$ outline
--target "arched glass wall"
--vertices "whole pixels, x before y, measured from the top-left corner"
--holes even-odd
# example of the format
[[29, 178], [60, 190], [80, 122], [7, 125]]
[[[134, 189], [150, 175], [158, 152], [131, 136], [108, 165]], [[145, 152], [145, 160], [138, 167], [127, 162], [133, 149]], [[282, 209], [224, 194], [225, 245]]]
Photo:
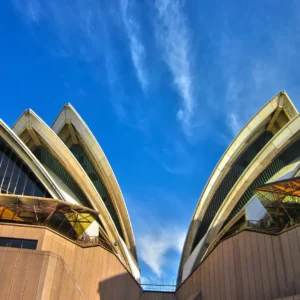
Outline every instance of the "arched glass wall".
[[28, 166], [23, 161], [7, 143], [0, 137], [0, 190], [2, 194], [11, 194], [32, 196], [52, 198], [45, 188]]
[[[262, 219], [267, 213], [266, 209], [264, 207], [256, 194], [253, 195], [253, 196], [248, 202], [245, 207], [246, 215], [246, 220], [249, 221], [258, 221]], [[275, 182], [281, 180], [288, 179], [294, 177], [300, 167], [300, 157], [297, 157], [297, 158], [286, 166], [281, 169], [273, 176], [265, 183]]]
[[269, 131], [264, 131], [256, 140], [251, 143], [243, 153], [241, 153], [232, 166], [219, 185], [214, 194], [210, 202], [202, 220], [193, 243], [192, 252], [196, 246], [205, 234], [217, 212], [221, 206], [227, 195], [238, 179], [250, 163], [260, 151], [268, 142], [274, 135]]
[[124, 240], [124, 236], [122, 228], [116, 211], [109, 194], [105, 186], [93, 165], [86, 154], [82, 146], [78, 144], [75, 144], [71, 146], [70, 150], [76, 158], [91, 180], [96, 188], [101, 197], [111, 216], [116, 226], [119, 233], [123, 240]]
[[248, 188], [237, 203], [224, 224], [223, 227], [245, 206], [252, 197], [254, 193], [254, 189], [259, 186], [264, 184], [274, 176], [278, 172], [287, 165], [294, 161], [295, 159], [299, 157], [300, 151], [299, 152], [300, 146], [300, 138], [298, 137], [283, 149], [278, 156], [274, 158], [268, 167], [264, 169]]
[[72, 192], [72, 193], [76, 195], [76, 197], [80, 203], [80, 204], [90, 208], [92, 208], [91, 205], [86, 197], [80, 188], [74, 180], [61, 164], [58, 161], [45, 147], [41, 146], [38, 146], [34, 148], [33, 147], [32, 151], [37, 158], [42, 164], [48, 168], [55, 174], [59, 177], [59, 179], [63, 181], [63, 182]]

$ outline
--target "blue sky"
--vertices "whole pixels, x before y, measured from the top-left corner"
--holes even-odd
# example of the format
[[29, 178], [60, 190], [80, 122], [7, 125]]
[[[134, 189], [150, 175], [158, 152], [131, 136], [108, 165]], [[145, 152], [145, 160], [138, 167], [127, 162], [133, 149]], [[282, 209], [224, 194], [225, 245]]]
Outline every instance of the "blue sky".
[[114, 0], [6, 0], [1, 2], [0, 53], [1, 118], [10, 126], [26, 108], [31, 108], [50, 125], [63, 105], [69, 101], [81, 115], [93, 132], [107, 155], [123, 192], [133, 225], [143, 279], [154, 282], [167, 281], [176, 278], [181, 249], [187, 229], [200, 194], [213, 168], [234, 136], [260, 107], [280, 90], [286, 90], [293, 101], [299, 108], [300, 18], [298, 1], [240, 1], [158, 0], [154, 1]]

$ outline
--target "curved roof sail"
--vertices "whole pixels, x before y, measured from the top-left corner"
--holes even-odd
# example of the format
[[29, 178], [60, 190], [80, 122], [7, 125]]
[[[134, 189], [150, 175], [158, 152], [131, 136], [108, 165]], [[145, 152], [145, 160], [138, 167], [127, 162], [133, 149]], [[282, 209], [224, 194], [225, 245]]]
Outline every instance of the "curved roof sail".
[[181, 259], [179, 271], [178, 282], [181, 281], [183, 266], [193, 251], [205, 235], [211, 225], [212, 221], [224, 202], [228, 194], [245, 170], [251, 163], [267, 143], [292, 119], [299, 114], [286, 93], [281, 91], [265, 105], [248, 123], [241, 131], [224, 153], [211, 175], [203, 191], [195, 210], [185, 242]]
[[103, 200], [109, 212], [115, 223], [119, 233], [137, 261], [136, 249], [133, 232], [125, 202], [122, 195], [120, 188], [112, 169], [102, 149], [94, 136], [86, 124], [71, 104], [66, 104], [61, 111], [52, 126], [53, 131], [57, 134], [70, 150], [79, 162], [89, 176]]
[[63, 199], [76, 204], [81, 204], [91, 208], [99, 212], [102, 217], [98, 219], [103, 225], [111, 241], [115, 246], [118, 253], [127, 266], [131, 269], [130, 262], [131, 259], [124, 248], [119, 234], [115, 224], [104, 203], [99, 193], [90, 178], [85, 171], [76, 158], [63, 142], [48, 125], [31, 110], [26, 110], [13, 126], [14, 131], [31, 150], [47, 170], [55, 179], [60, 188], [63, 193]]
[[62, 198], [62, 195], [55, 182], [48, 172], [23, 142], [1, 119], [0, 122], [0, 152], [1, 168], [7, 169], [0, 173], [6, 174], [2, 177], [3, 187], [8, 180], [7, 185], [6, 192], [2, 190], [2, 193], [23, 195], [42, 196], [53, 198]]
[[[266, 182], [275, 174], [286, 165], [290, 163], [299, 156], [299, 152], [292, 149], [299, 149], [300, 141], [299, 137], [296, 136], [300, 131], [300, 114], [288, 123], [274, 136], [249, 165], [244, 172], [239, 178], [227, 196], [210, 225], [206, 235], [204, 238], [204, 244], [209, 245], [213, 242], [221, 229], [224, 235], [223, 225], [227, 229], [231, 227], [233, 222], [231, 220], [235, 221], [234, 216], [238, 214], [251, 198], [254, 194], [255, 187]], [[206, 249], [203, 249], [203, 252], [198, 254], [198, 261], [202, 259]]]

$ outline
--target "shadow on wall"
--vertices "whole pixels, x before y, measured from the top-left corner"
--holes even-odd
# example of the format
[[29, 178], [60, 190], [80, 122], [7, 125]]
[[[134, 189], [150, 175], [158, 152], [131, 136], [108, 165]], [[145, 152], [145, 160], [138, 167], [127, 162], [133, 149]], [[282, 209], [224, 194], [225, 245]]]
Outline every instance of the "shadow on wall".
[[100, 282], [98, 292], [101, 300], [177, 300], [174, 293], [170, 292], [143, 292], [139, 285], [130, 275], [125, 273], [117, 276], [113, 276], [106, 280]]
[[98, 292], [101, 300], [139, 300], [142, 294], [142, 290], [138, 283], [127, 273], [123, 273], [122, 275], [113, 276], [113, 275], [109, 278], [100, 282], [99, 281], [99, 285]]
[[177, 300], [175, 293], [171, 292], [143, 292], [142, 296], [141, 296], [140, 300]]

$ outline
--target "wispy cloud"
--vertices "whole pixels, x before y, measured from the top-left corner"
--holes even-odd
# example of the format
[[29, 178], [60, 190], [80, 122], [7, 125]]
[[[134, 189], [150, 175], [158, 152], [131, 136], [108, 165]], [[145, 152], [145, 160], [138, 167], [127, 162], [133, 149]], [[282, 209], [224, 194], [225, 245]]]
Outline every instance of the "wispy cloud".
[[[187, 224], [188, 220], [182, 217], [188, 214], [182, 201], [168, 191], [153, 187], [152, 186], [151, 191], [143, 191], [144, 195], [134, 196], [126, 194], [125, 198], [132, 222], [137, 245], [139, 259], [151, 269], [153, 273], [153, 277], [150, 281], [155, 281], [155, 277], [164, 278], [166, 268], [172, 269], [176, 273], [178, 261], [181, 254], [186, 234]], [[169, 207], [167, 215], [164, 209], [162, 212], [157, 204], [158, 199], [163, 199], [164, 206]], [[170, 256], [170, 251], [177, 257], [175, 264], [174, 257]], [[145, 208], [147, 209], [147, 218], [144, 218]], [[176, 218], [181, 216], [180, 221]], [[151, 276], [150, 272], [147, 276]]]
[[140, 83], [142, 88], [144, 92], [147, 87], [149, 79], [148, 78], [148, 73], [146, 67], [145, 61], [146, 57], [146, 53], [144, 45], [141, 39], [140, 27], [136, 20], [135, 20], [134, 16], [132, 12], [133, 10], [132, 6], [134, 6], [130, 0], [120, 0], [120, 4], [123, 22], [125, 27], [129, 42], [129, 45], [131, 56], [132, 61], [135, 68], [137, 77]]
[[12, 0], [13, 5], [20, 16], [28, 22], [37, 25], [47, 24], [47, 28], [52, 32], [57, 39], [56, 43], [52, 43], [59, 49], [53, 49], [58, 53], [63, 52], [65, 58], [66, 53], [82, 58], [87, 61], [97, 60], [105, 54], [101, 50], [106, 46], [102, 44], [104, 32], [107, 28], [103, 27], [103, 19], [104, 15], [99, 2], [95, 0], [81, 1], [61, 1], [55, 0], [51, 1], [29, 0], [22, 1], [20, 0]]
[[[226, 90], [226, 94], [224, 111], [226, 115], [226, 122], [231, 131], [232, 137], [236, 136], [253, 115], [274, 95], [286, 87], [287, 79], [280, 70], [281, 66], [282, 66], [280, 60], [277, 60], [277, 64], [265, 58], [256, 57], [254, 60], [250, 58], [248, 62], [245, 62], [243, 69], [237, 67], [225, 72], [226, 76], [225, 84]], [[240, 57], [236, 57], [233, 64], [238, 65]]]
[[234, 112], [230, 113], [229, 113], [227, 117], [227, 123], [230, 129], [234, 136], [236, 136], [240, 131], [242, 127], [241, 122], [237, 113], [232, 113]]
[[191, 55], [190, 50], [190, 35], [186, 20], [182, 10], [184, 6], [177, 0], [157, 0], [156, 5], [158, 16], [156, 31], [156, 35], [160, 45], [164, 53], [164, 58], [173, 78], [173, 82], [182, 100], [181, 105], [177, 112], [177, 118], [181, 123], [185, 134], [189, 136], [192, 134], [193, 124], [193, 119], [197, 103], [196, 102], [193, 78]]
[[[64, 1], [54, 0], [50, 1], [30, 0], [11, 0], [16, 11], [26, 23], [38, 26], [45, 23], [57, 39], [55, 43], [51, 43], [49, 50], [53, 56], [65, 59], [72, 57], [79, 59], [87, 63], [90, 67], [91, 73], [91, 77], [102, 84], [105, 79], [103, 75], [103, 69], [106, 74], [106, 79], [111, 91], [111, 104], [119, 120], [123, 120], [127, 118], [126, 97], [122, 83], [119, 77], [118, 62], [111, 35], [113, 25], [110, 19], [110, 10], [108, 6], [104, 12], [101, 4], [98, 0], [76, 1]], [[139, 50], [137, 46], [136, 50], [137, 54]]]
[[[259, 16], [249, 16], [248, 24], [255, 34], [252, 33], [249, 40], [245, 41], [245, 36], [241, 36], [239, 33], [242, 29], [236, 31], [235, 28], [230, 27], [232, 20], [225, 17], [218, 46], [219, 56], [215, 57], [219, 60], [219, 71], [225, 87], [224, 95], [225, 95], [222, 107], [225, 114], [225, 120], [231, 132], [231, 138], [235, 136], [256, 112], [269, 100], [281, 90], [286, 90], [291, 94], [295, 93], [297, 86], [293, 84], [292, 73], [292, 62], [298, 61], [296, 48], [297, 50], [300, 41], [298, 36], [291, 34], [290, 30], [281, 23], [272, 24], [272, 29], [268, 28], [268, 22], [264, 23]], [[295, 21], [291, 16], [289, 26], [299, 31], [300, 25], [299, 20]], [[266, 46], [261, 44], [261, 37], [267, 38]]]
[[194, 163], [194, 158], [192, 154], [188, 149], [185, 144], [177, 140], [165, 144], [162, 148], [157, 150], [153, 147], [149, 148], [145, 148], [145, 151], [159, 163], [165, 170], [171, 174], [176, 175], [183, 175], [187, 176], [191, 175], [194, 169], [195, 164]]
[[18, 12], [22, 14], [22, 15], [28, 23], [35, 23], [39, 22], [39, 21], [43, 15], [43, 10], [41, 4], [39, 0], [25, 0], [21, 2], [17, 0], [13, 0], [13, 4], [15, 8]]
[[140, 257], [153, 271], [158, 277], [161, 277], [163, 272], [163, 268], [167, 263], [167, 254], [170, 250], [174, 250], [181, 254], [184, 242], [186, 231], [173, 225], [168, 225], [158, 228], [149, 234], [146, 234], [142, 236], [139, 236], [138, 242], [139, 252]]

